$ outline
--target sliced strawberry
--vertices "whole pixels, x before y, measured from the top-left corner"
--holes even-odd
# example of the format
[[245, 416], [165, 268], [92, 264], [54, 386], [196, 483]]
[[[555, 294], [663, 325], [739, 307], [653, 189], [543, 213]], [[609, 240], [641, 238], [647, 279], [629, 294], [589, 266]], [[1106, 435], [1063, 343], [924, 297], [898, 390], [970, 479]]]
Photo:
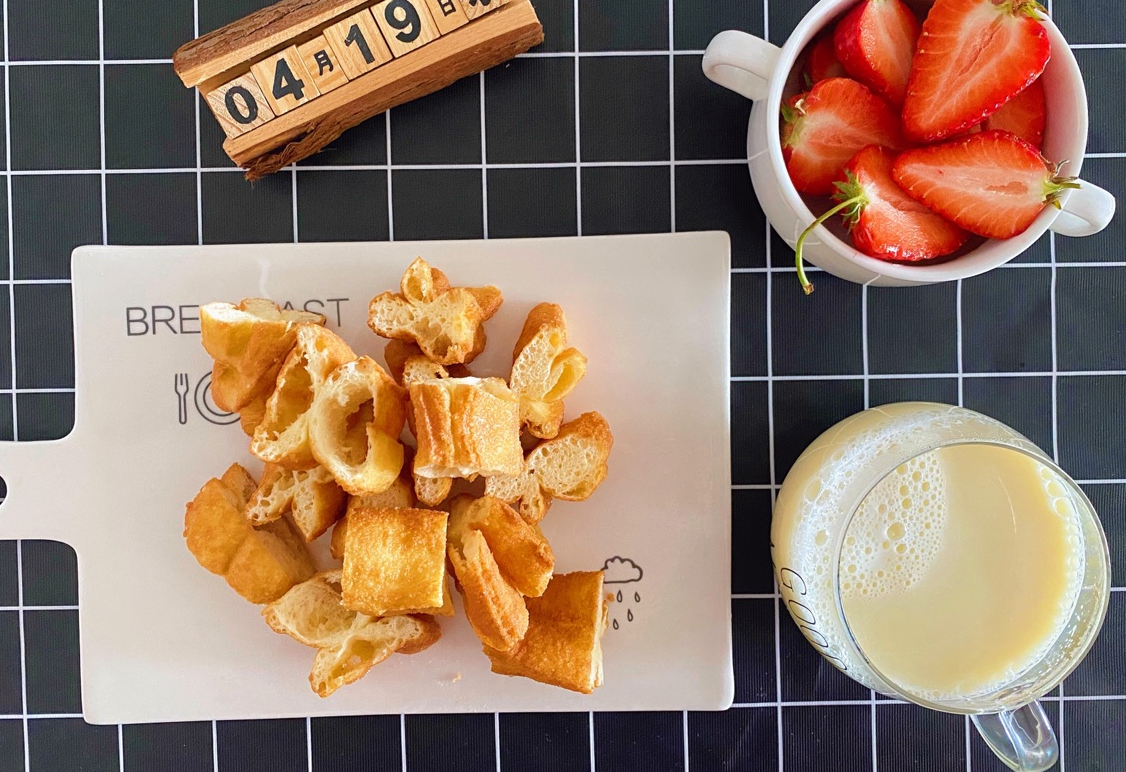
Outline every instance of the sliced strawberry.
[[900, 0], [865, 0], [847, 14], [837, 27], [834, 36], [836, 55], [849, 75], [866, 85], [875, 93], [900, 106], [904, 101], [916, 46], [920, 33], [920, 24], [910, 9]]
[[878, 146], [869, 146], [860, 151], [847, 165], [840, 181], [835, 183], [837, 191], [833, 198], [840, 203], [823, 215], [806, 230], [798, 240], [795, 257], [799, 278], [807, 295], [814, 289], [805, 277], [802, 255], [805, 240], [815, 228], [838, 213], [843, 215], [849, 227], [852, 240], [857, 249], [872, 257], [891, 262], [912, 262], [931, 261], [957, 251], [970, 237], [969, 233], [911, 198], [901, 189], [892, 177], [892, 170], [896, 157], [895, 152]]
[[850, 79], [834, 78], [817, 83], [808, 93], [795, 96], [782, 110], [784, 122], [782, 134], [783, 153], [792, 182], [800, 192], [815, 195], [829, 195], [834, 191], [833, 182], [840, 178], [845, 165], [858, 151], [873, 143], [899, 150], [905, 146], [898, 115], [887, 101], [871, 93], [866, 87]]
[[969, 233], [908, 196], [893, 179], [892, 170], [897, 154], [885, 148], [871, 146], [861, 151], [846, 167], [847, 182], [838, 184], [837, 198], [845, 200], [860, 196], [856, 209], [848, 217], [854, 245], [866, 254], [885, 260], [899, 262], [929, 261], [953, 253], [969, 239]]
[[1080, 187], [1072, 178], [1063, 178], [1041, 155], [1037, 148], [1009, 132], [993, 130], [943, 144], [904, 152], [893, 165], [893, 178], [910, 197], [973, 233], [989, 238], [1005, 239], [1023, 233], [1048, 204], [1059, 206], [1058, 199], [1068, 189]]
[[832, 33], [824, 33], [811, 44], [806, 66], [806, 81], [807, 87], [811, 87], [817, 83], [830, 78], [847, 77], [845, 69], [837, 57]]
[[923, 25], [919, 46], [914, 58], [903, 113], [904, 127], [909, 138], [922, 142], [942, 140], [965, 130], [992, 115], [1041, 75], [1051, 55], [1051, 45], [1041, 19], [1042, 7], [1033, 0], [937, 0]]
[[1046, 98], [1042, 80], [1038, 79], [986, 120], [983, 125], [983, 130], [1004, 130], [1015, 134], [1036, 147], [1042, 147], [1044, 132], [1046, 125]]

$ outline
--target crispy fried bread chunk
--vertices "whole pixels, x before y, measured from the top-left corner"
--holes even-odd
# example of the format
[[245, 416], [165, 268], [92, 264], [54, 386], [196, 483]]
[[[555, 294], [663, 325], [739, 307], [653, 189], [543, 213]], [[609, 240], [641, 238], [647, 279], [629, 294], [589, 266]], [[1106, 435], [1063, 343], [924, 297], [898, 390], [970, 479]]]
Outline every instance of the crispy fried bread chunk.
[[522, 640], [509, 650], [499, 650], [486, 645], [484, 649], [491, 662], [493, 672], [505, 675], [526, 677], [544, 683], [587, 694], [602, 684], [603, 679], [601, 639], [608, 622], [608, 597], [603, 590], [603, 571], [556, 574], [541, 597], [527, 599], [529, 619], [528, 629]]
[[272, 464], [267, 464], [259, 485], [247, 508], [246, 514], [252, 525], [258, 526], [278, 519], [287, 512], [291, 512], [294, 523], [307, 542], [311, 542], [323, 535], [342, 515], [347, 502], [347, 496], [327, 469], [319, 466], [309, 471], [294, 471]]
[[433, 617], [404, 615], [377, 619], [348, 609], [342, 603], [341, 572], [337, 570], [319, 574], [293, 587], [284, 595], [264, 608], [262, 614], [270, 628], [318, 650], [308, 679], [313, 691], [324, 699], [342, 686], [359, 680], [372, 668], [395, 653], [414, 654], [434, 644], [441, 637], [441, 629]]
[[367, 357], [361, 357], [336, 368], [318, 389], [309, 412], [308, 430], [311, 453], [336, 479], [343, 489], [353, 495], [383, 492], [398, 479], [404, 460], [404, 449], [399, 440], [405, 421], [407, 395], [375, 361]]
[[[448, 367], [434, 362], [426, 357], [415, 344], [392, 340], [387, 345], [385, 355], [395, 377], [408, 390], [412, 384], [432, 379], [463, 378], [471, 377], [470, 372], [464, 365], [452, 365]], [[411, 465], [415, 494], [419, 501], [429, 507], [437, 507], [445, 501], [452, 489], [453, 479], [449, 477], [427, 478], [414, 473], [414, 461]], [[417, 435], [413, 409], [408, 409], [407, 420], [412, 435]]]
[[506, 650], [517, 644], [527, 631], [528, 617], [524, 595], [541, 596], [550, 581], [554, 565], [554, 555], [538, 527], [528, 524], [508, 506], [496, 499], [459, 496], [453, 503], [447, 536], [449, 557], [464, 600], [467, 616], [474, 630], [483, 643], [493, 648]]
[[554, 499], [577, 501], [589, 498], [605, 478], [608, 472], [607, 461], [613, 445], [613, 436], [605, 419], [596, 412], [589, 412], [562, 426], [558, 435], [553, 439], [543, 441], [528, 454], [522, 474], [514, 476], [496, 476], [486, 479], [486, 494], [517, 506], [521, 514], [528, 522], [537, 523], [543, 518]]
[[541, 303], [530, 311], [514, 350], [509, 386], [521, 399], [521, 421], [533, 436], [546, 439], [556, 437], [563, 418], [563, 400], [585, 375], [587, 360], [577, 349], [567, 347], [568, 336], [566, 322], [562, 309], [557, 304]]
[[445, 558], [447, 513], [429, 510], [381, 508], [377, 509], [357, 508], [348, 513], [345, 533], [342, 582], [344, 603], [348, 608], [374, 616], [408, 613], [443, 613], [448, 604]]
[[455, 548], [469, 532], [476, 531], [482, 534], [505, 579], [523, 595], [533, 597], [542, 595], [551, 578], [555, 562], [553, 552], [538, 526], [525, 522], [517, 512], [500, 500], [490, 497], [474, 498], [463, 495], [455, 498], [452, 504], [447, 536], [448, 543]]
[[451, 287], [445, 275], [419, 258], [408, 267], [401, 280], [400, 293], [385, 292], [375, 297], [369, 305], [369, 327], [380, 337], [413, 342], [433, 361], [445, 365], [470, 362], [485, 348], [486, 339], [483, 324], [497, 312], [503, 300], [500, 290], [491, 286], [476, 288]]
[[258, 397], [264, 398], [272, 391], [279, 368], [296, 340], [296, 327], [301, 324], [324, 325], [325, 317], [319, 314], [293, 310], [282, 310], [274, 301], [258, 298], [248, 298], [235, 305], [228, 303], [210, 303], [200, 307], [201, 342], [208, 353], [215, 361], [211, 386], [213, 400], [220, 409], [232, 412], [239, 412]]
[[338, 520], [333, 528], [330, 544], [330, 555], [337, 560], [343, 560], [347, 525], [347, 514], [358, 508], [414, 508], [416, 503], [413, 491], [413, 484], [409, 476], [402, 475], [384, 492], [377, 494], [366, 494], [348, 497], [345, 515]]
[[261, 423], [264, 418], [266, 410], [266, 404], [271, 392], [264, 392], [254, 397], [243, 409], [239, 411], [240, 423], [241, 428], [247, 436], [252, 438], [256, 429]]
[[243, 467], [235, 463], [221, 478], [209, 480], [186, 507], [184, 535], [189, 550], [204, 568], [225, 578], [231, 587], [250, 602], [258, 604], [272, 602], [296, 584], [314, 575], [314, 567], [302, 537], [291, 522], [282, 518], [258, 528], [252, 527], [245, 514], [246, 507], [257, 486], [253, 479]]
[[471, 374], [468, 368], [461, 364], [442, 365], [429, 359], [415, 343], [395, 339], [388, 341], [384, 351], [384, 357], [388, 366], [388, 371], [395, 380], [405, 388], [409, 388], [411, 382], [432, 378], [467, 377]]
[[428, 478], [413, 474], [413, 483], [415, 495], [419, 502], [429, 507], [437, 507], [444, 503], [451, 493], [453, 484], [453, 478], [449, 477]]
[[304, 325], [298, 328], [296, 343], [279, 371], [275, 389], [267, 401], [265, 416], [255, 430], [251, 443], [251, 451], [261, 460], [297, 470], [314, 468], [318, 463], [312, 452], [309, 440], [309, 412], [318, 389], [338, 366], [357, 358], [350, 347], [334, 333], [322, 327]]
[[478, 475], [489, 476], [499, 474], [518, 475], [524, 465], [520, 441], [519, 400], [501, 378], [431, 379], [410, 385], [410, 392], [418, 449], [414, 470], [416, 476], [433, 478], [448, 477], [472, 478]]

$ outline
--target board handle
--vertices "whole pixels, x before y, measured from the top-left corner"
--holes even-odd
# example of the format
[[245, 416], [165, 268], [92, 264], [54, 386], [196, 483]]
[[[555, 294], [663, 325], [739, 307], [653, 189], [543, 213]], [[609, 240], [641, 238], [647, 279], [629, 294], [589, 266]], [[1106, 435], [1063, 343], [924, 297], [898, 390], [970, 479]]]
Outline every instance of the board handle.
[[67, 460], [72, 456], [73, 444], [64, 439], [54, 441], [0, 442], [0, 475], [6, 483], [7, 493], [0, 510], [0, 539], [43, 539], [67, 542], [75, 534], [69, 526], [71, 519], [77, 516], [77, 505], [72, 496], [76, 481], [70, 478], [77, 468]]

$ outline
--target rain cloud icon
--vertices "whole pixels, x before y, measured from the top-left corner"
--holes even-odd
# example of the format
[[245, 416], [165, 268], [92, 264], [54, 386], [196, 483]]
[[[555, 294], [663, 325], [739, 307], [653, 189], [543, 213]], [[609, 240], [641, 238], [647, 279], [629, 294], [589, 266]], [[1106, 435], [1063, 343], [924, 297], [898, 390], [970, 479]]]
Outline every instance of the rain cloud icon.
[[[603, 568], [605, 575], [604, 584], [627, 584], [639, 582], [643, 576], [643, 569], [631, 559], [615, 556], [605, 561]], [[625, 619], [627, 623], [634, 621], [633, 605], [641, 603], [641, 597], [636, 587], [631, 594], [628, 589], [619, 588], [614, 595], [617, 604], [627, 603]], [[612, 627], [616, 630], [620, 628], [620, 622], [616, 613], [612, 621]], [[632, 604], [630, 597], [632, 593]]]
[[606, 560], [602, 569], [605, 573], [604, 584], [620, 584], [636, 582], [640, 581], [643, 575], [643, 570], [632, 559], [615, 556]]

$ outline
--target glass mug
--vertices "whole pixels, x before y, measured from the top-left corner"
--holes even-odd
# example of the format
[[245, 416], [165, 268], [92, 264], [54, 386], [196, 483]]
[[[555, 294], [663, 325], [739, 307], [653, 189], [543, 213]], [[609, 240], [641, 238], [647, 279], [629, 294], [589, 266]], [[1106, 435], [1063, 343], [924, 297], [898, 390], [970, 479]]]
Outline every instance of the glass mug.
[[1011, 769], [1034, 772], [1052, 767], [1060, 755], [1054, 732], [1037, 699], [1055, 688], [1085, 657], [1103, 624], [1109, 602], [1110, 566], [1106, 539], [1094, 509], [1079, 487], [1036, 445], [1003, 423], [966, 409], [930, 403], [900, 403], [862, 412], [825, 431], [798, 459], [779, 492], [771, 528], [772, 556], [782, 601], [809, 642], [839, 670], [872, 690], [935, 710], [969, 715], [988, 745]]

